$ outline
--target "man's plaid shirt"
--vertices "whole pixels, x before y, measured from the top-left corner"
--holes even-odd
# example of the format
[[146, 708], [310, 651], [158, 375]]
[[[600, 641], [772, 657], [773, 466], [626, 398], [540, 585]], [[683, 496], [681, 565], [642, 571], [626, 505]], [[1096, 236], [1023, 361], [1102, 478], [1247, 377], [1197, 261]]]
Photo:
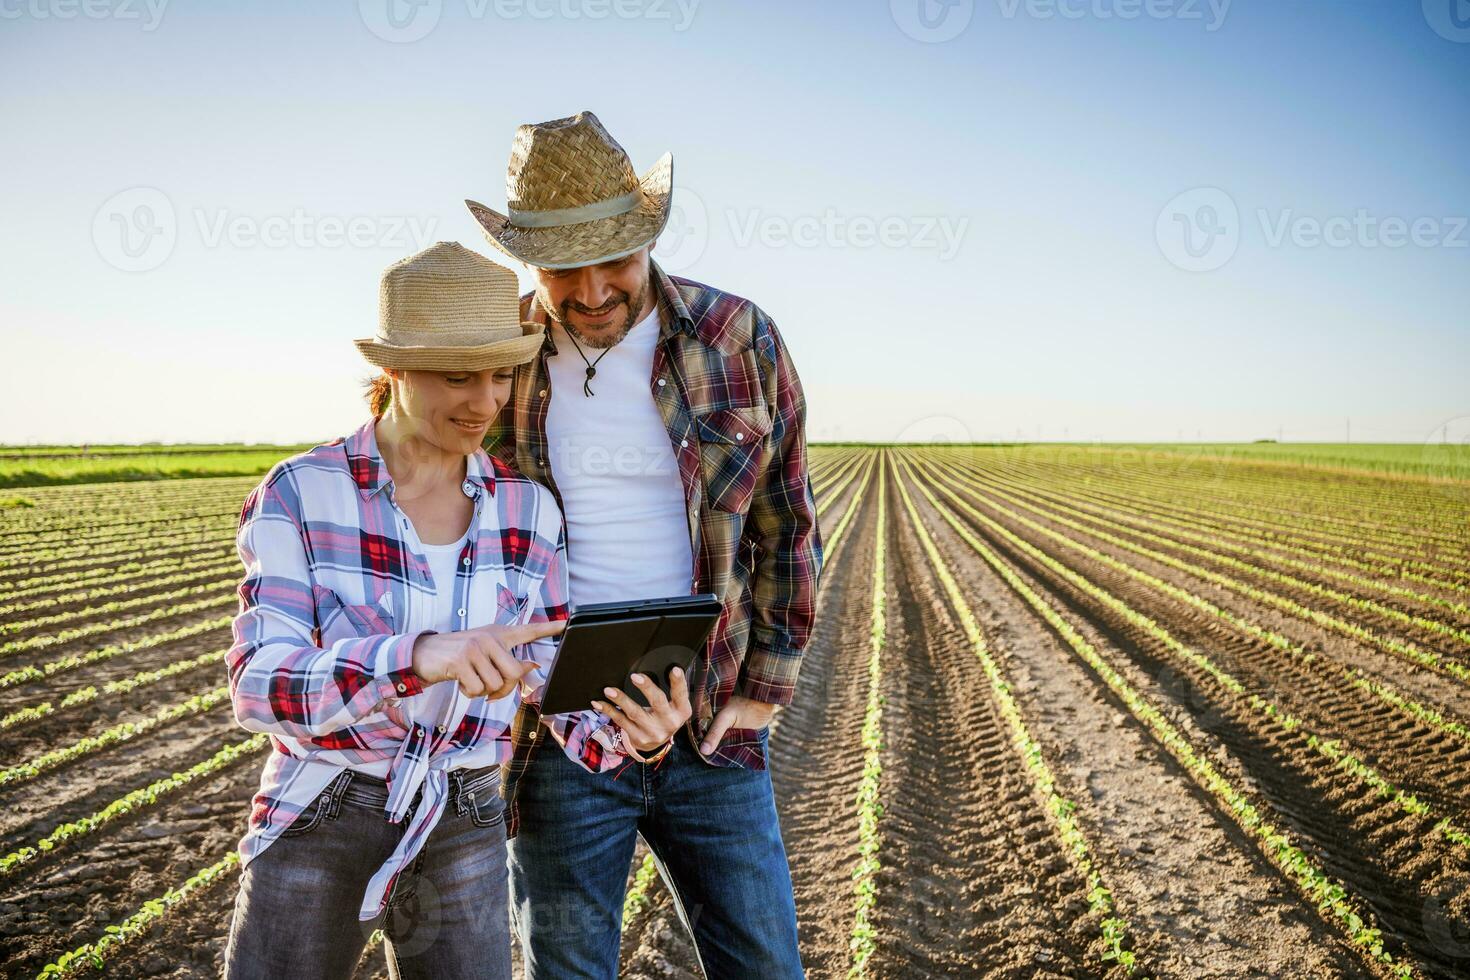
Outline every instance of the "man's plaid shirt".
[[[804, 395], [794, 366], [773, 320], [751, 302], [696, 282], [670, 276], [651, 261], [651, 277], [662, 323], [648, 389], [664, 422], [681, 477], [694, 559], [692, 592], [720, 595], [724, 609], [689, 677], [693, 714], [689, 726], [696, 745], [732, 693], [783, 706], [793, 699], [801, 658], [812, 629], [823, 552], [808, 469]], [[562, 503], [548, 460], [546, 421], [551, 389], [545, 359], [557, 352], [549, 328], [540, 355], [516, 369], [511, 402], [498, 416], [483, 442], [486, 450], [551, 489]], [[516, 828], [515, 784], [531, 759], [540, 734], [533, 708], [524, 704], [511, 730], [514, 747], [505, 782], [511, 833]], [[731, 728], [708, 760], [715, 765], [761, 768], [765, 765], [757, 730]], [[522, 319], [548, 323], [546, 313], [529, 293], [522, 297]], [[576, 562], [575, 542], [568, 542], [569, 561]]]

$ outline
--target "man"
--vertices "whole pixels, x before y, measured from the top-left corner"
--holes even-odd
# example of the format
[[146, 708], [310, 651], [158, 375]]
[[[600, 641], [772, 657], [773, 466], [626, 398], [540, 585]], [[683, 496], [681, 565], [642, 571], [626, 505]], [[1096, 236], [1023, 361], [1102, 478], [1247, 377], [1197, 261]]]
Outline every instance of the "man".
[[518, 128], [509, 165], [507, 214], [466, 201], [492, 244], [535, 271], [536, 289], [522, 299], [522, 318], [548, 325], [541, 355], [516, 370], [511, 406], [486, 436], [485, 448], [552, 489], [565, 511], [572, 604], [709, 592], [719, 595], [724, 611], [687, 677], [673, 681], [673, 696], [644, 711], [624, 695], [593, 706], [611, 720], [603, 737], [583, 743], [579, 765], [560, 751], [536, 752], [546, 730], [530, 710], [523, 711], [515, 727], [516, 752], [507, 774], [512, 916], [532, 979], [616, 976], [624, 885], [639, 834], [659, 862], [708, 976], [801, 977], [794, 904], [766, 763], [768, 725], [777, 706], [791, 702], [802, 654], [811, 632], [822, 549], [807, 466], [804, 396], [794, 367], [772, 319], [749, 301], [663, 272], [649, 255], [669, 216], [672, 162], [668, 153], [639, 179], [626, 154], [591, 112]]

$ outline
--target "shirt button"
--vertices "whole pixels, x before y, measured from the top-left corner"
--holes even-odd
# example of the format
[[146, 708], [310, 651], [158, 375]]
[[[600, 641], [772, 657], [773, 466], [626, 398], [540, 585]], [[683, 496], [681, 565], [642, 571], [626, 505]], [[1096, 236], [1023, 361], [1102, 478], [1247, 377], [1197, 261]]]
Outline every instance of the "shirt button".
[[736, 435], [737, 441], [743, 441], [744, 437], [745, 437], [743, 432], [737, 432]]
[[539, 466], [544, 468], [547, 465], [545, 459], [541, 459], [537, 462]]
[[446, 733], [447, 729], [445, 725], [440, 725], [436, 727], [436, 731], [440, 734]]
[[471, 566], [471, 559], [467, 557], [463, 559], [462, 564], [465, 566]]
[[685, 440], [681, 440], [680, 444], [681, 448], [687, 448], [689, 444], [687, 439]]
[[538, 397], [542, 397], [542, 398], [546, 397], [547, 391], [543, 387], [538, 393]]
[[657, 385], [660, 387], [664, 387], [666, 384], [666, 379], [660, 377], [657, 381]]
[[407, 687], [406, 683], [397, 683], [397, 689], [399, 693], [406, 693]]
[[466, 615], [466, 611], [464, 608], [460, 608], [457, 613], [458, 616], [463, 617]]

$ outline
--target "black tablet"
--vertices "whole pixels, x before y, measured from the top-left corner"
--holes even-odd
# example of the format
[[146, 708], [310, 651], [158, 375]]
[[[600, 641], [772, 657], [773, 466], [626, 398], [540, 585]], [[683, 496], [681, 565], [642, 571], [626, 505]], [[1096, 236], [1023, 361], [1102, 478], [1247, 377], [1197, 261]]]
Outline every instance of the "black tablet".
[[604, 687], [622, 688], [641, 706], [648, 703], [629, 678], [632, 673], [641, 672], [653, 680], [669, 695], [669, 672], [676, 665], [687, 673], [723, 609], [715, 594], [698, 594], [636, 601], [591, 604], [575, 607], [561, 636], [542, 702], [542, 714], [589, 710], [594, 699], [607, 701]]

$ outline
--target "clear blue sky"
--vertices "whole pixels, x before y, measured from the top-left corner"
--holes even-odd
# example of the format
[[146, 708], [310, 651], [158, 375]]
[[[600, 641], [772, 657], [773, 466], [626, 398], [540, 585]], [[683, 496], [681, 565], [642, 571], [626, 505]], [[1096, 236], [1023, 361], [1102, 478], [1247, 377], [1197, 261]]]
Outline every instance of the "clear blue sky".
[[349, 341], [373, 333], [380, 270], [423, 245], [452, 238], [491, 254], [461, 199], [504, 206], [504, 170], [515, 125], [594, 109], [642, 170], [672, 150], [682, 208], [663, 253], [678, 272], [753, 299], [781, 325], [808, 391], [810, 438], [1343, 439], [1418, 442], [1470, 419], [1470, 101], [1470, 4], [1463, 0], [1029, 0], [873, 0], [847, 5], [708, 0], [347, 0], [333, 3], [77, 0], [0, 0], [0, 217], [0, 320], [7, 371], [0, 441], [320, 440], [345, 432], [365, 417], [358, 383], [370, 372]]

